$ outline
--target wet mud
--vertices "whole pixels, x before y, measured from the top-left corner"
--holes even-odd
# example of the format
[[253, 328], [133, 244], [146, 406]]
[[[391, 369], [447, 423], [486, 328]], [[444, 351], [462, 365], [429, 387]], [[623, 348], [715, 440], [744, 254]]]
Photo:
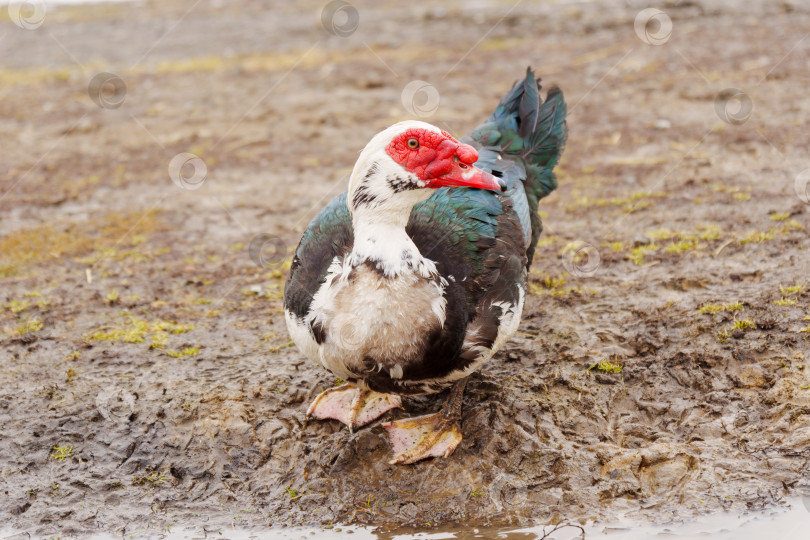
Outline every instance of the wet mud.
[[[643, 42], [633, 28], [642, 5], [622, 3], [419, 4], [356, 2], [361, 24], [345, 38], [323, 30], [320, 4], [201, 3], [169, 2], [66, 7], [49, 11], [44, 26], [30, 31], [0, 20], [0, 212], [0, 523], [35, 534], [158, 534], [186, 525], [205, 531], [291, 525], [371, 524], [385, 527], [609, 521], [619, 516], [659, 523], [715, 512], [755, 510], [810, 489], [810, 240], [810, 211], [799, 173], [810, 168], [807, 83], [810, 12], [802, 3], [671, 2], [660, 5], [672, 21], [672, 36], [658, 46]], [[559, 189], [540, 204], [546, 229], [536, 253], [520, 333], [470, 380], [464, 399], [463, 442], [451, 457], [405, 466], [388, 465], [391, 449], [379, 422], [351, 434], [338, 422], [304, 421], [308, 402], [338, 381], [291, 346], [283, 321], [281, 294], [290, 251], [316, 210], [344, 188], [356, 154], [379, 128], [412, 116], [402, 90], [413, 79], [431, 83], [442, 99], [427, 120], [461, 136], [483, 120], [528, 64], [565, 92], [570, 108], [570, 140], [558, 173]], [[124, 102], [93, 102], [88, 82], [101, 71], [125, 81]], [[187, 151], [203, 160], [206, 174], [184, 169], [196, 184], [171, 181], [171, 159]], [[405, 398], [405, 409], [387, 413], [382, 421], [437, 411], [442, 396]]]

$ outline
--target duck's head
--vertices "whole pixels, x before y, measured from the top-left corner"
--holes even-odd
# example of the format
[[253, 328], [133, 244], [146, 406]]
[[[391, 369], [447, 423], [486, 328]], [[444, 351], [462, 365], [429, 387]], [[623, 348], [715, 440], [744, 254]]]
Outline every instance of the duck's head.
[[474, 166], [479, 154], [472, 146], [461, 143], [446, 132], [428, 123], [416, 121], [404, 121], [393, 125], [374, 136], [361, 153], [350, 178], [347, 204], [356, 218], [358, 213], [382, 218], [390, 214], [409, 213], [413, 205], [426, 199], [439, 187], [468, 187], [500, 191], [506, 191], [506, 184], [500, 179]]

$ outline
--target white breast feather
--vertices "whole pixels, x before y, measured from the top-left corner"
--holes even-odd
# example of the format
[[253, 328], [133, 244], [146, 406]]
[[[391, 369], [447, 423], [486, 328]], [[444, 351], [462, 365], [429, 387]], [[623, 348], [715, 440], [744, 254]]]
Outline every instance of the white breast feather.
[[[425, 333], [431, 328], [443, 327], [446, 314], [445, 281], [430, 279], [416, 273], [402, 274], [397, 279], [383, 279], [372, 269], [362, 266], [354, 268], [335, 259], [329, 269], [325, 282], [313, 297], [307, 321], [300, 321], [291, 314], [286, 314], [288, 327], [295, 342], [306, 355], [319, 361], [324, 367], [343, 378], [357, 377], [363, 370], [367, 356], [378, 360], [377, 371], [387, 370], [392, 378], [401, 378], [404, 373], [398, 359], [411, 355], [419, 356]], [[309, 329], [314, 324], [322, 325], [327, 339], [319, 345], [315, 341]], [[354, 271], [351, 281], [348, 275]]]

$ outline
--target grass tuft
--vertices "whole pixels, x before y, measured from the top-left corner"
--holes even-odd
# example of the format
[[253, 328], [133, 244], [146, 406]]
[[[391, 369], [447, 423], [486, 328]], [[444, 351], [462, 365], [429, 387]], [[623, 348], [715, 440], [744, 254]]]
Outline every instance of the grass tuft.
[[175, 358], [179, 358], [193, 356], [197, 356], [199, 352], [199, 346], [195, 346], [191, 347], [187, 347], [178, 352], [173, 350], [167, 351], [168, 355]]
[[623, 366], [615, 360], [617, 359], [615, 357], [613, 361], [606, 359], [602, 360], [594, 364], [588, 368], [588, 372], [594, 369], [606, 373], [615, 373], [617, 374], [622, 372]]
[[72, 445], [64, 445], [60, 444], [52, 447], [53, 452], [50, 455], [51, 458], [57, 461], [65, 461], [73, 456], [73, 450], [74, 450]]
[[733, 303], [727, 303], [723, 304], [715, 303], [707, 303], [699, 307], [700, 314], [713, 314], [722, 311], [732, 312], [733, 311], [741, 310], [744, 306], [739, 302], [735, 302]]
[[732, 330], [745, 330], [755, 328], [755, 323], [747, 319], [743, 319], [739, 320], [736, 320], [732, 326]]
[[639, 266], [645, 263], [645, 257], [649, 254], [656, 252], [659, 248], [653, 243], [648, 244], [643, 244], [633, 248], [630, 253], [626, 256], [628, 260]]
[[784, 287], [779, 285], [780, 294], [785, 295], [794, 294], [802, 292], [804, 289], [804, 284], [797, 284], [792, 286]]
[[164, 472], [156, 471], [148, 474], [140, 475], [135, 475], [132, 481], [132, 485], [136, 486], [141, 485], [147, 485], [153, 487], [155, 487], [161, 484], [167, 480], [167, 476]]

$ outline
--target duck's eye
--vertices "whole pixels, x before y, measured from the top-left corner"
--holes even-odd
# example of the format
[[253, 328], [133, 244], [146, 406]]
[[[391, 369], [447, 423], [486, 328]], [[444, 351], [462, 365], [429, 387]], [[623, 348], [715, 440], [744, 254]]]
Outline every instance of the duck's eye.
[[411, 138], [407, 140], [407, 146], [412, 149], [414, 149], [419, 148], [419, 144], [418, 140], [414, 138]]

